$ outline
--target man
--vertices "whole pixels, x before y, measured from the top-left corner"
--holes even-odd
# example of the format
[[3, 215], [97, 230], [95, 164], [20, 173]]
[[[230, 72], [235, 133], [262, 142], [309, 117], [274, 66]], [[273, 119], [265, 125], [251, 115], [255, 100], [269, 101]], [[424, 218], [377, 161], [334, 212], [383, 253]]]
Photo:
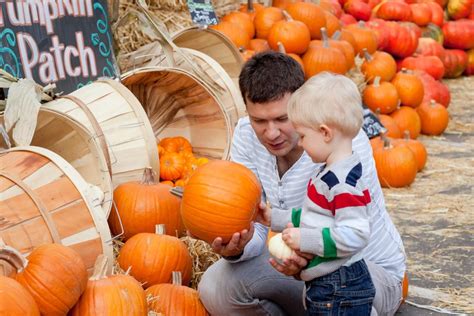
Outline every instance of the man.
[[[262, 184], [263, 192], [262, 200], [283, 209], [299, 208], [303, 203], [307, 184], [311, 174], [317, 167], [298, 144], [298, 136], [287, 115], [287, 104], [290, 97], [304, 82], [304, 74], [298, 63], [286, 55], [273, 52], [266, 52], [256, 55], [245, 64], [239, 79], [239, 86], [246, 104], [248, 116], [240, 119], [234, 133], [231, 151], [231, 159], [246, 166], [256, 174]], [[235, 233], [229, 243], [223, 244], [219, 236], [212, 244], [213, 250], [224, 257], [206, 271], [199, 285], [201, 300], [212, 315], [304, 315], [303, 299], [304, 283], [297, 280], [300, 270], [305, 267], [311, 257], [306, 254], [298, 254], [280, 264], [270, 258], [266, 245], [267, 230], [265, 226], [255, 223], [250, 229]], [[368, 266], [376, 291], [372, 312], [373, 315], [393, 315], [401, 302], [401, 283], [405, 269], [405, 257], [404, 248], [399, 234], [385, 209], [383, 196], [377, 177], [371, 148], [367, 137], [362, 130], [353, 140], [353, 150], [360, 156], [363, 166], [362, 178], [368, 186], [373, 201], [369, 207], [371, 235], [368, 245], [362, 252]]]

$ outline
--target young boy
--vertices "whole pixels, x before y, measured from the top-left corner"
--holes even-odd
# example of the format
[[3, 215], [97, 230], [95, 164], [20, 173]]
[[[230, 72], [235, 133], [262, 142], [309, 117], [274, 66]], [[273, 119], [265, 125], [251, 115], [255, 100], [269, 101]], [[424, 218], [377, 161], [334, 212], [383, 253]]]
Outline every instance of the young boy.
[[273, 207], [264, 211], [264, 218], [271, 219], [271, 228], [275, 231], [282, 231], [282, 237], [286, 244], [294, 250], [316, 255], [300, 275], [306, 286], [306, 315], [370, 315], [375, 291], [366, 263], [362, 258], [361, 250], [367, 245], [370, 235], [369, 215], [367, 207], [371, 200], [368, 188], [361, 181], [362, 165], [357, 154], [352, 151], [352, 140], [358, 133], [363, 121], [363, 114], [360, 94], [355, 84], [347, 77], [324, 72], [311, 78], [291, 96], [288, 105], [288, 116], [300, 137], [299, 143], [315, 163], [324, 163], [315, 172], [309, 181], [305, 200], [302, 209], [285, 210]]

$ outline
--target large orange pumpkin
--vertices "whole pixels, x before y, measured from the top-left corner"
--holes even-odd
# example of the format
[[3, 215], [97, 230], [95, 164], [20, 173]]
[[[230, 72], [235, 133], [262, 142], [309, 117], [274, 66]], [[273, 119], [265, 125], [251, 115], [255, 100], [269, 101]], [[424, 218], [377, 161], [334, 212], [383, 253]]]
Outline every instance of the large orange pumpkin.
[[274, 7], [267, 7], [260, 11], [255, 15], [254, 22], [256, 33], [256, 38], [267, 39], [270, 30], [275, 23], [279, 21], [284, 19], [283, 12], [281, 9]]
[[15, 279], [31, 294], [37, 305], [41, 315], [49, 315], [56, 316], [65, 315], [75, 304], [85, 289], [87, 282], [87, 271], [85, 265], [80, 256], [75, 250], [60, 244], [48, 244], [37, 247], [33, 250], [26, 260], [20, 252], [13, 248], [8, 246], [0, 246], [0, 259], [4, 260], [16, 268], [17, 272]]
[[278, 43], [281, 42], [284, 46], [287, 53], [303, 54], [307, 50], [311, 37], [308, 27], [304, 23], [300, 21], [295, 20], [284, 11], [285, 20], [278, 21], [272, 26], [268, 35], [268, 42], [270, 46], [273, 50], [278, 50]]
[[421, 121], [421, 133], [427, 135], [438, 135], [442, 134], [447, 127], [449, 122], [449, 114], [446, 108], [442, 105], [433, 100], [429, 102], [424, 102], [418, 107], [416, 109]]
[[357, 44], [356, 53], [362, 55], [364, 47], [372, 55], [377, 49], [378, 44], [376, 35], [374, 31], [367, 27], [363, 21], [359, 21], [359, 24], [352, 24], [345, 27], [345, 29], [351, 32]]
[[126, 316], [130, 315], [143, 316], [147, 316], [147, 302], [145, 292], [138, 281], [129, 275], [121, 274], [106, 276], [107, 257], [101, 255], [97, 258], [92, 276], [89, 278], [86, 289], [80, 299], [68, 315], [73, 316]]
[[374, 112], [379, 108], [381, 114], [388, 114], [392, 112], [396, 109], [399, 104], [399, 99], [397, 91], [395, 87], [389, 82], [380, 82], [380, 77], [377, 76], [373, 84], [369, 84], [366, 88], [363, 93], [363, 100], [366, 105]]
[[320, 47], [324, 45], [324, 39], [328, 41], [330, 47], [334, 47], [340, 50], [344, 54], [346, 61], [346, 67], [349, 71], [354, 65], [355, 58], [355, 54], [354, 49], [350, 43], [346, 41], [338, 39], [341, 33], [338, 31], [334, 34], [332, 39], [328, 39], [326, 34], [322, 34], [323, 40], [312, 40], [309, 45], [310, 48]]
[[291, 4], [287, 7], [287, 11], [293, 19], [303, 22], [307, 26], [310, 32], [311, 39], [321, 39], [321, 35], [320, 30], [322, 27], [326, 27], [326, 18], [323, 9], [319, 6], [314, 3], [306, 2], [296, 2], [298, 3]]
[[248, 14], [252, 21], [254, 20], [256, 13], [264, 9], [264, 6], [261, 4], [257, 3], [253, 3], [253, 0], [248, 0], [247, 3], [248, 4], [241, 4], [239, 11], [244, 13]]
[[201, 302], [197, 291], [189, 287], [182, 285], [182, 279], [180, 271], [172, 271], [172, 284], [158, 284], [148, 288], [146, 291], [147, 296], [151, 296], [149, 303], [150, 310], [160, 314], [178, 316], [204, 316], [209, 315]]
[[365, 77], [368, 82], [372, 83], [375, 79], [375, 77], [379, 76], [381, 81], [391, 81], [396, 74], [397, 66], [395, 61], [393, 57], [389, 54], [385, 52], [379, 51], [375, 52], [372, 56], [368, 53], [367, 49], [363, 49], [364, 56], [365, 60], [361, 67], [361, 71]]
[[0, 275], [0, 315], [36, 316], [40, 316], [40, 313], [35, 301], [29, 292], [19, 283], [13, 279]]
[[198, 168], [190, 178], [184, 189], [181, 208], [181, 212], [184, 224], [191, 234], [211, 244], [216, 237], [221, 237], [224, 242], [228, 242], [234, 233], [250, 228], [250, 222], [255, 218], [261, 196], [261, 188], [258, 180], [252, 171], [240, 164], [234, 162], [217, 160], [210, 162]]
[[156, 224], [165, 224], [170, 235], [180, 234], [184, 231], [180, 216], [180, 199], [169, 192], [169, 185], [156, 182], [151, 168], [147, 168], [144, 172], [143, 178], [141, 182], [135, 181], [127, 182], [120, 185], [114, 190], [114, 201], [120, 220], [115, 212], [111, 212], [109, 219], [109, 224], [112, 232], [116, 235], [120, 233], [123, 225], [123, 236], [125, 240], [136, 234], [144, 232], [154, 233]]
[[222, 21], [216, 25], [209, 26], [210, 28], [218, 31], [222, 33], [230, 39], [234, 45], [238, 48], [242, 47], [247, 48], [249, 44], [250, 38], [242, 26], [228, 21]]
[[181, 271], [183, 275], [184, 285], [190, 282], [192, 271], [192, 259], [185, 244], [181, 240], [176, 237], [164, 235], [164, 225], [157, 225], [157, 233], [141, 233], [134, 236], [128, 240], [120, 250], [118, 259], [117, 260], [121, 268], [125, 270], [131, 268], [130, 274], [140, 282], [147, 288], [155, 284], [172, 282], [172, 271]]
[[424, 87], [422, 81], [414, 74], [403, 68], [402, 71], [398, 72], [395, 76], [392, 82], [397, 89], [402, 105], [409, 106], [415, 108], [420, 105], [423, 99], [424, 95]]
[[423, 169], [426, 163], [428, 154], [426, 148], [423, 144], [423, 143], [419, 141], [414, 139], [410, 139], [409, 133], [407, 132], [406, 132], [403, 138], [394, 140], [392, 140], [392, 144], [395, 146], [407, 146], [414, 154], [417, 164], [417, 170], [420, 171]]
[[410, 185], [415, 179], [417, 172], [417, 163], [413, 153], [407, 146], [392, 146], [389, 139], [385, 139], [385, 143], [383, 147], [377, 150], [375, 150], [373, 154], [376, 166], [378, 178], [382, 187], [404, 187]]
[[391, 116], [383, 114], [378, 114], [378, 118], [387, 131], [385, 132], [385, 136], [392, 138], [398, 138], [402, 137], [402, 133], [396, 122]]
[[236, 11], [229, 13], [223, 17], [222, 17], [221, 21], [227, 21], [241, 26], [247, 34], [250, 39], [254, 37], [255, 35], [255, 29], [252, 18], [247, 14], [242, 12]]
[[419, 116], [415, 109], [407, 106], [401, 106], [396, 110], [389, 115], [395, 120], [395, 121], [399, 128], [402, 134], [406, 132], [404, 131], [408, 131], [412, 139], [416, 139], [419, 135], [421, 130], [421, 121]]

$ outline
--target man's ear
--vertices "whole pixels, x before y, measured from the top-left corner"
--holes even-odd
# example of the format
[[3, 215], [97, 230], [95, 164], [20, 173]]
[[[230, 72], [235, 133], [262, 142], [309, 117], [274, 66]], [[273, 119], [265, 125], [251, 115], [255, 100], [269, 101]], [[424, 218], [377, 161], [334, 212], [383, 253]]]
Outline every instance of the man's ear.
[[320, 131], [323, 136], [325, 142], [330, 142], [334, 136], [333, 133], [332, 129], [328, 126], [324, 124], [321, 124], [319, 128]]

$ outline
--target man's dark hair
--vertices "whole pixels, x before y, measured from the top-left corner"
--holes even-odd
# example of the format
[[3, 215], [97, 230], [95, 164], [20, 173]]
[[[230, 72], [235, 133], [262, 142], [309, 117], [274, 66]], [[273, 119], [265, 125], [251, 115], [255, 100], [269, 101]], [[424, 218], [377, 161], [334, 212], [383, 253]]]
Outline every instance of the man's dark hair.
[[239, 77], [239, 86], [245, 103], [248, 100], [254, 103], [265, 103], [278, 100], [284, 97], [285, 94], [292, 93], [302, 86], [305, 80], [303, 71], [300, 65], [294, 59], [283, 53], [269, 51], [256, 54], [245, 63]]

